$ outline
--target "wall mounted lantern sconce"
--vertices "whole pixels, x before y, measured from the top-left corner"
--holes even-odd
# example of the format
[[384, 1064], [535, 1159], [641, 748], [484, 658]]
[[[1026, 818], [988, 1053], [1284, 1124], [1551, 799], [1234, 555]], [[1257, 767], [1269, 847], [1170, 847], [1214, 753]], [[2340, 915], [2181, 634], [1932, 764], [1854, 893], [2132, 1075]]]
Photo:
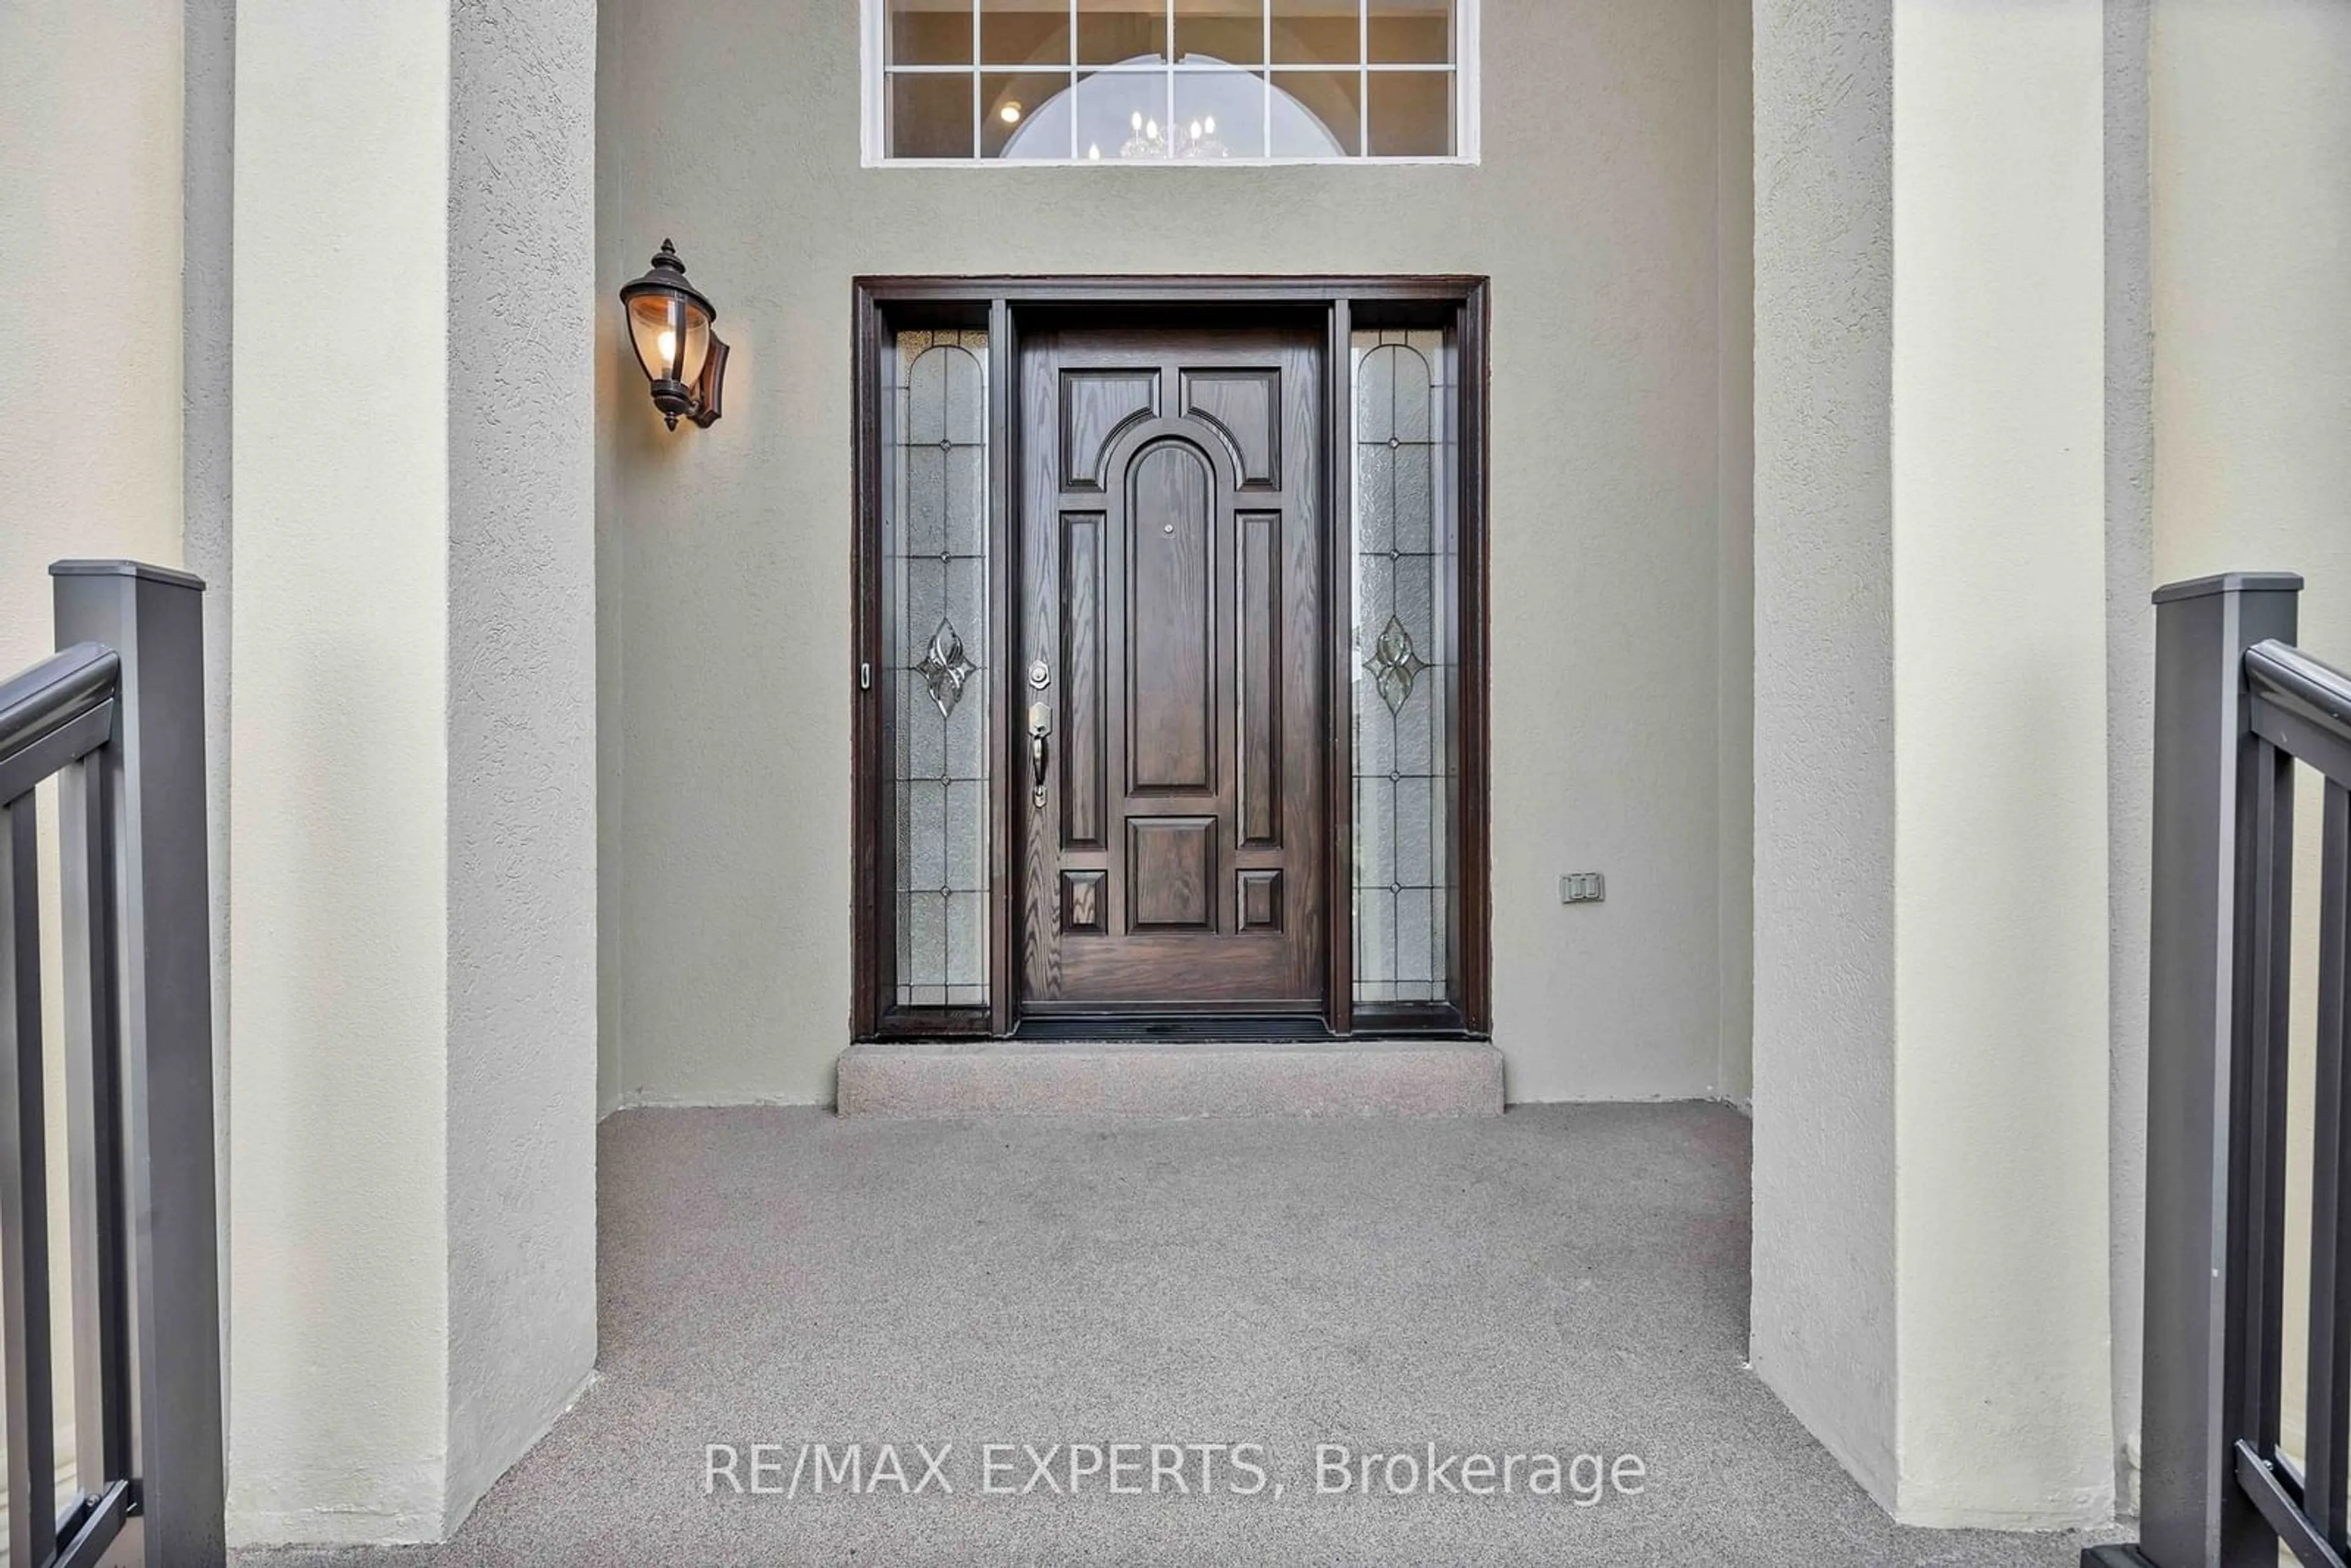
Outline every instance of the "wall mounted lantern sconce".
[[687, 281], [684, 267], [670, 240], [664, 239], [647, 273], [619, 289], [629, 333], [639, 364], [650, 381], [652, 399], [673, 431], [682, 416], [705, 429], [720, 418], [721, 389], [728, 348], [711, 329], [716, 314], [708, 298]]

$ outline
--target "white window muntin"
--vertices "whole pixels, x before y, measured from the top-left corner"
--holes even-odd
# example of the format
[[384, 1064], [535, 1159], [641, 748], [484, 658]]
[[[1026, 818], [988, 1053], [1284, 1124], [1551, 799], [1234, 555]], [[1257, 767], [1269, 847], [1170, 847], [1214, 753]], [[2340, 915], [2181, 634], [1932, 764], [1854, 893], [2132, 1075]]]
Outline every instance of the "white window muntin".
[[[971, 62], [895, 65], [888, 56], [889, 0], [861, 0], [862, 161], [868, 167], [1257, 167], [1301, 163], [1473, 164], [1479, 161], [1479, 0], [1450, 0], [1454, 59], [1448, 64], [1384, 63], [1368, 60], [1369, 0], [1357, 0], [1358, 55], [1353, 62], [1271, 64], [1272, 12], [1270, 0], [1259, 5], [1264, 64], [1175, 60], [1176, 0], [1165, 0], [1161, 57], [1092, 64], [1075, 63], [1080, 6], [1070, 0], [1071, 64], [1040, 66], [987, 62], [981, 46], [982, 0], [970, 0]], [[1057, 156], [999, 156], [984, 152], [985, 79], [1018, 76], [1060, 78], [1073, 99], [1082, 82], [1102, 77], [1165, 78], [1163, 124], [1172, 132], [1178, 123], [1176, 80], [1235, 77], [1260, 77], [1264, 82], [1256, 147], [1272, 147], [1280, 83], [1284, 77], [1356, 76], [1354, 151], [1301, 155], [1260, 152], [1212, 158], [1087, 156], [1072, 111], [1068, 150]], [[893, 78], [921, 76], [961, 78], [971, 82], [971, 152], [950, 156], [893, 156], [889, 150]], [[1373, 77], [1436, 76], [1452, 79], [1452, 153], [1382, 154], [1371, 149]]]

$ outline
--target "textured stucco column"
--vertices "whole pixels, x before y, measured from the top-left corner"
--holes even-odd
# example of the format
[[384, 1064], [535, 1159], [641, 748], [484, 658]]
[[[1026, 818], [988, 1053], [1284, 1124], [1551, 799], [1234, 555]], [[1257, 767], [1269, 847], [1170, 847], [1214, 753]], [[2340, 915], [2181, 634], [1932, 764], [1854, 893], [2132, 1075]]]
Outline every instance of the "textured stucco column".
[[1882, 1504], [1913, 1523], [2034, 1527], [2105, 1519], [2113, 1500], [2106, 1148], [2107, 989], [2101, 6], [2094, 0], [1990, 6], [1949, 0], [1765, 0], [1756, 8], [1757, 366], [1757, 747], [1754, 1365]]
[[594, 9], [590, 0], [507, 0], [467, 5], [246, 0], [235, 18], [233, 495], [235, 695], [231, 722], [232, 1094], [231, 1539], [242, 1542], [433, 1539], [445, 1533], [558, 1415], [593, 1368], [595, 996], [591, 322]]

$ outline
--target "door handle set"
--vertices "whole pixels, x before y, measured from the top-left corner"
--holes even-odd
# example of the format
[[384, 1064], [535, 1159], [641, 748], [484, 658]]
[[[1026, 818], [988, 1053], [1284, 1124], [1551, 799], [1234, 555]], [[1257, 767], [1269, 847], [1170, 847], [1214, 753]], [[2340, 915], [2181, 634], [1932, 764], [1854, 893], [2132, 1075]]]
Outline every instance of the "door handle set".
[[[1028, 727], [1032, 768], [1032, 806], [1040, 811], [1047, 805], [1046, 782], [1051, 724], [1050, 705], [1040, 700], [1029, 707]], [[1042, 694], [1051, 684], [1051, 669], [1043, 658], [1033, 661], [1028, 671], [1029, 685]]]
[[1050, 704], [1040, 702], [1029, 707], [1028, 729], [1030, 742], [1030, 757], [1032, 767], [1032, 805], [1040, 811], [1046, 804], [1046, 780], [1049, 759], [1051, 712]]

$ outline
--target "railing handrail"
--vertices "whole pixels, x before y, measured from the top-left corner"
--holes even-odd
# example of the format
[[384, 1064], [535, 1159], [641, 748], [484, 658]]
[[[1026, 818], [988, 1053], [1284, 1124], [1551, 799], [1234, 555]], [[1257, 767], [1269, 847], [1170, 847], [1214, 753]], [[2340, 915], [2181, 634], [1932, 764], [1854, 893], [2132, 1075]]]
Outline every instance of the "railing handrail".
[[0, 758], [42, 741], [114, 695], [120, 681], [120, 659], [113, 650], [94, 643], [82, 643], [62, 650], [0, 684]]
[[2255, 695], [2284, 700], [2299, 708], [2307, 718], [2341, 741], [2351, 745], [2351, 675], [2289, 643], [2269, 638], [2248, 649], [2244, 657], [2245, 673]]

